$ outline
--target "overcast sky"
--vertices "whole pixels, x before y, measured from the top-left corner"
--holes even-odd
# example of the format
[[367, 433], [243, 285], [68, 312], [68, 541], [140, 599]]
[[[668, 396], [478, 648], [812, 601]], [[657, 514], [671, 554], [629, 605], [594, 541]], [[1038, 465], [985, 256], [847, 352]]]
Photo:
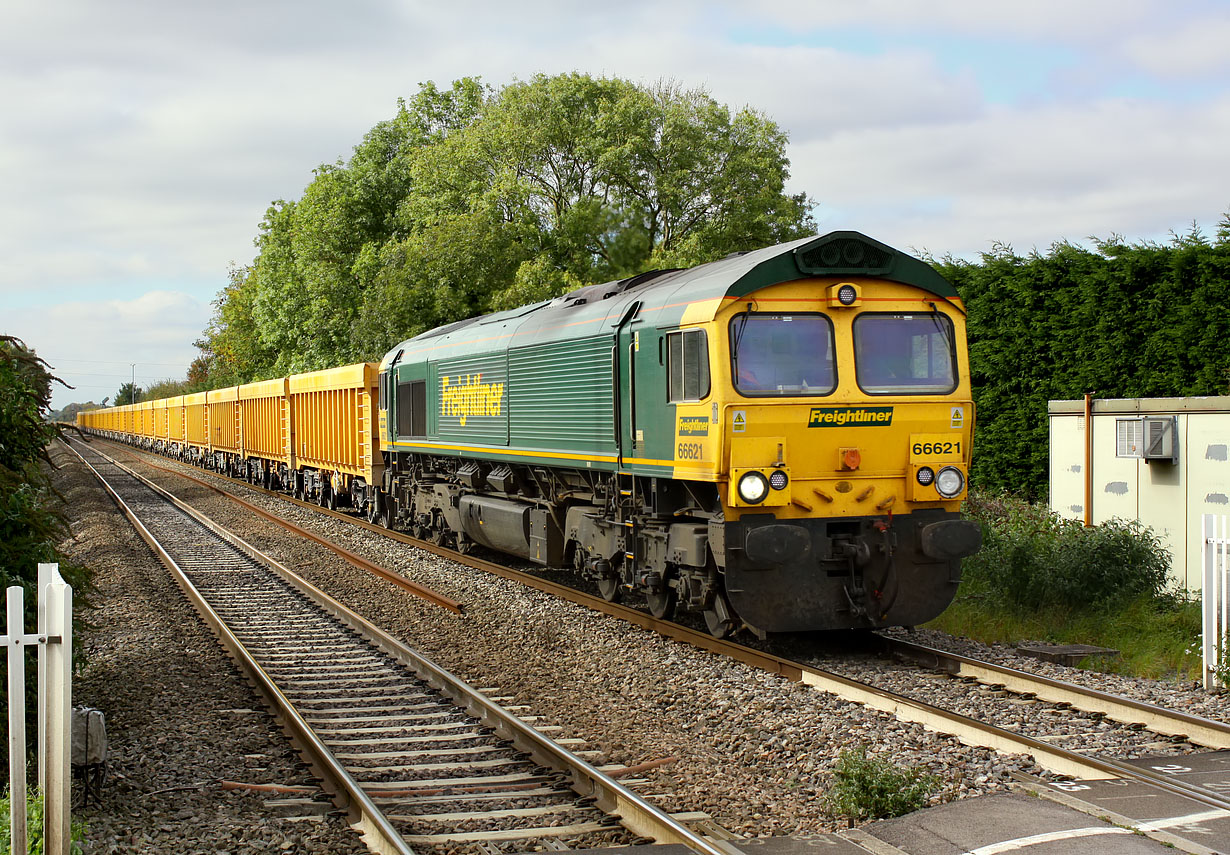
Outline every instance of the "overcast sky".
[[625, 0], [617, 3], [354, 0], [348, 2], [0, 0], [0, 332], [20, 336], [78, 389], [57, 391], [55, 406], [112, 395], [135, 372], [138, 385], [183, 376], [230, 265], [250, 263], [258, 224], [271, 200], [298, 198], [316, 166], [348, 157], [365, 132], [429, 79], [442, 84], [472, 74], [497, 87], [515, 78], [572, 71], [706, 87], [719, 102], [762, 109], [789, 132], [792, 186], [815, 197], [820, 231], [854, 228], [899, 248], [973, 257], [1000, 241], [1023, 251], [1090, 236], [1162, 239], [1197, 222], [1211, 235], [1230, 205], [1230, 5], [1222, 0], [1032, 0], [1027, 4], [958, 0], [772, 0], [720, 3]]

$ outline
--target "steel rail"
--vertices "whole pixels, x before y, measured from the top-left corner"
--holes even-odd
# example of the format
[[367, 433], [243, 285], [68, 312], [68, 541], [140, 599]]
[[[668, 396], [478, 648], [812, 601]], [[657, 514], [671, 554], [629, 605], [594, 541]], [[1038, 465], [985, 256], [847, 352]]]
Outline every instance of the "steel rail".
[[496, 563], [431, 544], [348, 515], [304, 503], [308, 507], [457, 562], [535, 588], [694, 646], [750, 665], [920, 725], [934, 732], [950, 735], [965, 744], [1004, 752], [1030, 755], [1043, 768], [1060, 775], [1093, 780], [1116, 778], [1136, 779], [1216, 808], [1230, 810], [1230, 798], [1194, 785], [1179, 783], [1156, 771], [1109, 759], [1092, 757], [1001, 728], [920, 701], [704, 633], [592, 595]]
[[[592, 798], [599, 809], [619, 817], [622, 825], [633, 833], [664, 843], [680, 844], [702, 855], [730, 855], [737, 851], [702, 836], [611, 777], [570, 752], [440, 666], [418, 653], [251, 545], [221, 527], [177, 497], [116, 461], [111, 462], [227, 541], [266, 566], [325, 611], [369, 640], [385, 653], [408, 667], [427, 683], [542, 766], [566, 772], [572, 779], [572, 789], [583, 798]], [[165, 552], [146, 532], [141, 534], [169, 565], [186, 590], [196, 590]], [[341, 784], [351, 784], [386, 826], [387, 820], [343, 768], [336, 766]], [[291, 706], [294, 723], [306, 729], [306, 737], [322, 750], [332, 765], [337, 762]], [[140, 530], [145, 530], [97, 471], [78, 453]], [[244, 652], [242, 661], [267, 679], [257, 663]], [[233, 642], [242, 651], [237, 639], [226, 629], [227, 645]], [[198, 593], [193, 599], [214, 614]], [[403, 842], [401, 848], [378, 851], [412, 852]], [[285, 699], [270, 680], [274, 698]], [[402, 839], [388, 826], [397, 841]]]
[[[325, 547], [356, 567], [366, 570], [399, 586], [418, 597], [455, 613], [462, 614], [464, 607], [462, 603], [409, 580], [397, 573], [381, 566], [319, 535], [267, 511], [192, 474], [175, 470], [146, 460], [144, 464], [152, 468], [187, 479], [221, 495], [250, 511], [312, 542]], [[352, 517], [288, 497], [282, 497], [312, 509], [335, 515], [351, 522]], [[274, 491], [266, 491], [282, 496]]]
[[[205, 599], [180, 566], [101, 473], [69, 443], [65, 444], [95, 476], [141, 537], [169, 570], [180, 588], [218, 637], [224, 648], [276, 711], [295, 746], [305, 758], [313, 772], [333, 790], [336, 807], [346, 810], [351, 826], [361, 833], [370, 849], [383, 855], [415, 855], [385, 816], [349, 773], [333, 758], [332, 754], [264, 670]], [[218, 529], [199, 514], [171, 497], [175, 505], [218, 534]], [[223, 537], [234, 545], [237, 539]]]
[[956, 676], [970, 678], [989, 686], [997, 686], [1019, 694], [1030, 694], [1049, 702], [1066, 704], [1083, 711], [1101, 714], [1116, 721], [1129, 724], [1140, 724], [1150, 731], [1174, 737], [1181, 737], [1193, 743], [1215, 749], [1230, 749], [1230, 724], [1124, 697], [998, 664], [979, 660], [903, 639], [881, 636], [886, 651], [929, 668]]

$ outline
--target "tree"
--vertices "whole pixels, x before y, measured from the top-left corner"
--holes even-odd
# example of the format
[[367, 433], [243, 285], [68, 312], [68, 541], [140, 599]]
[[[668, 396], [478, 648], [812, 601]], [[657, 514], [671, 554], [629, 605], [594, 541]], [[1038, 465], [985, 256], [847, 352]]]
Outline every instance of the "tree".
[[131, 404], [138, 402], [142, 396], [142, 391], [139, 387], [135, 387], [133, 383], [123, 383], [116, 394], [113, 405], [117, 406]]
[[214, 319], [199, 344], [212, 383], [234, 382], [378, 357], [397, 341], [431, 327], [491, 310], [553, 297], [584, 284], [634, 275], [654, 267], [690, 265], [808, 234], [813, 230], [808, 196], [783, 192], [788, 172], [784, 132], [768, 118], [748, 108], [733, 113], [703, 92], [666, 84], [649, 87], [614, 78], [569, 74], [513, 83], [497, 92], [468, 77], [444, 90], [429, 82], [389, 120], [375, 125], [347, 161], [320, 166], [300, 199], [273, 203], [261, 225], [256, 259], [220, 294]]
[[[15, 337], [0, 335], [0, 587], [23, 586], [27, 603], [35, 602], [38, 563], [60, 562], [62, 576], [73, 586], [77, 605], [85, 603], [89, 579], [85, 569], [65, 559], [55, 546], [68, 532], [62, 516], [62, 503], [57, 498], [41, 465], [51, 463], [45, 446], [59, 434], [58, 427], [48, 420], [52, 382], [62, 382], [52, 375], [47, 364]], [[33, 679], [34, 660], [27, 660], [27, 727], [32, 727], [37, 708], [37, 679]], [[7, 759], [7, 739], [0, 741], [0, 763]], [[7, 700], [7, 685], [0, 685], [0, 702]]]

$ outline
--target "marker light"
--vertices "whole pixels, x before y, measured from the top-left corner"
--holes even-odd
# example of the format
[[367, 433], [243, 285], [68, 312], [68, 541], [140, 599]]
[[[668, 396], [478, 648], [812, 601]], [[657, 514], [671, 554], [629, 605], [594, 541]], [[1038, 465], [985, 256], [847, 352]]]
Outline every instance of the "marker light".
[[789, 478], [784, 470], [777, 469], [772, 472], [769, 477], [769, 483], [773, 490], [783, 490], [788, 484]]
[[838, 301], [844, 306], [849, 306], [855, 303], [858, 297], [857, 289], [852, 284], [843, 284], [838, 291]]
[[916, 476], [918, 483], [922, 486], [928, 486], [935, 480], [935, 472], [929, 467], [924, 466], [918, 469]]
[[762, 473], [755, 471], [750, 471], [742, 475], [738, 483], [738, 492], [741, 499], [748, 504], [758, 504], [764, 500], [769, 490], [769, 482]]
[[965, 487], [965, 478], [962, 472], [954, 467], [948, 466], [940, 469], [935, 481], [936, 490], [943, 498], [951, 498], [960, 494]]

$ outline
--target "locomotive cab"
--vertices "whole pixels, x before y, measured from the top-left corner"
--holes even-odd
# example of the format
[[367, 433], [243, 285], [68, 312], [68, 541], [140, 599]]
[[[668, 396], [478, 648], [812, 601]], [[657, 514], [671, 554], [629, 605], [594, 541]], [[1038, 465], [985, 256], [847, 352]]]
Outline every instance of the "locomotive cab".
[[[861, 626], [916, 625], [938, 615], [954, 597], [960, 577], [959, 560], [978, 549], [981, 530], [958, 516], [967, 485], [973, 417], [965, 355], [963, 314], [958, 303], [901, 283], [851, 276], [807, 279], [754, 292], [716, 317], [726, 351], [715, 354], [730, 378], [729, 393], [722, 402], [725, 480], [721, 487], [725, 525], [725, 593], [733, 613], [754, 629], [774, 632]], [[847, 302], [827, 300], [833, 292], [847, 294]]]

